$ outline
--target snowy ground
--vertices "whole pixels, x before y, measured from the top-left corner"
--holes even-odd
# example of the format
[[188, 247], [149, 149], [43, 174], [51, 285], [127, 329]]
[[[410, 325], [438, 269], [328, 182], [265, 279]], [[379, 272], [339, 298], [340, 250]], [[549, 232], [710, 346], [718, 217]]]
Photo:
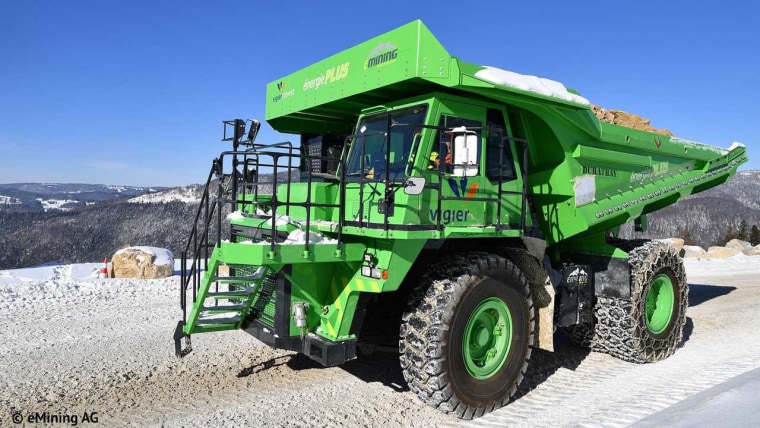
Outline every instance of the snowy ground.
[[476, 421], [459, 422], [424, 406], [405, 386], [394, 355], [380, 354], [336, 368], [326, 369], [297, 354], [270, 349], [240, 331], [193, 336], [194, 352], [180, 362], [173, 356], [172, 332], [181, 313], [178, 302], [178, 276], [161, 280], [94, 279], [91, 274], [100, 264], [59, 265], [0, 272], [0, 427], [21, 417], [25, 425], [72, 425], [74, 415], [80, 425], [85, 414], [104, 426], [284, 426], [448, 426], [624, 426], [640, 421], [687, 398], [760, 367], [760, 256], [737, 256], [724, 260], [685, 260], [691, 295], [684, 344], [670, 359], [651, 365], [634, 365], [572, 347], [559, 335], [555, 354], [535, 350], [524, 386], [510, 405]]

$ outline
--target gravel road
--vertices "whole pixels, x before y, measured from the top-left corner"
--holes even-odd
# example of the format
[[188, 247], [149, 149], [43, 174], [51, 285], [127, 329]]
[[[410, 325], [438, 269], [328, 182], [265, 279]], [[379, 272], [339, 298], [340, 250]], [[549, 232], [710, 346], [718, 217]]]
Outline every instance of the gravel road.
[[512, 404], [475, 421], [457, 421], [426, 407], [406, 388], [395, 354], [381, 353], [328, 370], [297, 354], [270, 349], [241, 331], [193, 336], [194, 352], [179, 362], [173, 355], [172, 332], [181, 313], [177, 301], [178, 277], [146, 281], [87, 278], [94, 265], [69, 265], [0, 272], [0, 357], [4, 370], [0, 371], [0, 426], [7, 426], [20, 417], [26, 426], [71, 424], [73, 416], [81, 426], [85, 416], [107, 426], [395, 426], [626, 426], [729, 379], [760, 367], [760, 281], [760, 257], [738, 256], [728, 260], [686, 261], [690, 293], [684, 342], [672, 357], [656, 364], [636, 365], [575, 348], [558, 332], [556, 352], [534, 351], [526, 380]]

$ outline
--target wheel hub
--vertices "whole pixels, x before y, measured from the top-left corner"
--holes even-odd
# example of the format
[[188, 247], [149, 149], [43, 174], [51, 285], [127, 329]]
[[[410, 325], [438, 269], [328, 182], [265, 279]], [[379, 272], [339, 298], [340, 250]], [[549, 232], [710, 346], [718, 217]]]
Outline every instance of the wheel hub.
[[512, 324], [511, 315], [508, 307], [504, 301], [498, 298], [493, 297], [483, 300], [470, 315], [464, 331], [463, 346], [463, 357], [466, 368], [470, 375], [479, 379], [486, 379], [498, 372], [506, 360], [510, 349], [512, 333]]
[[675, 289], [669, 276], [665, 274], [659, 274], [654, 278], [646, 296], [646, 306], [645, 310], [647, 327], [649, 331], [655, 334], [662, 334], [669, 326], [674, 309], [675, 297]]

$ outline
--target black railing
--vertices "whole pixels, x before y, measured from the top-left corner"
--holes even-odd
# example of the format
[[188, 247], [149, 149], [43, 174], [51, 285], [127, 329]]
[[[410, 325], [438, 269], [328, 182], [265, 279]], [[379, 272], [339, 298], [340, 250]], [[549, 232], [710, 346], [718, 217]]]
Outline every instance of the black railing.
[[[215, 165], [213, 165], [205, 184], [199, 207], [196, 213], [191, 231], [186, 245], [181, 255], [181, 273], [180, 302], [183, 313], [183, 321], [187, 320], [187, 289], [192, 280], [193, 302], [196, 300], [196, 294], [200, 279], [200, 273], [206, 269], [206, 265], [208, 260], [209, 239], [209, 226], [216, 204], [210, 204], [210, 199], [209, 190], [215, 174]], [[188, 267], [188, 254], [192, 254], [192, 263]]]
[[[187, 320], [188, 295], [192, 290], [192, 303], [196, 302], [199, 287], [208, 268], [208, 262], [213, 248], [225, 238], [236, 239], [232, 228], [224, 229], [223, 216], [233, 212], [239, 212], [246, 217], [262, 219], [271, 218], [267, 233], [260, 225], [258, 239], [269, 239], [272, 252], [277, 242], [277, 220], [280, 215], [290, 216], [295, 206], [304, 208], [305, 219], [299, 219], [299, 226], [306, 232], [304, 249], [308, 250], [311, 243], [309, 234], [312, 224], [312, 208], [331, 208], [337, 210], [336, 239], [339, 250], [342, 245], [342, 236], [345, 214], [345, 186], [339, 186], [339, 198], [337, 204], [326, 201], [312, 201], [312, 195], [315, 178], [321, 176], [310, 172], [314, 161], [335, 161], [326, 156], [304, 155], [289, 142], [269, 145], [252, 145], [246, 150], [225, 151], [213, 162], [185, 249], [182, 253], [181, 270], [180, 302], [183, 313], [183, 321]], [[303, 201], [293, 201], [292, 186], [295, 182], [305, 184]], [[304, 165], [306, 169], [303, 174], [305, 181], [301, 181], [301, 170], [296, 165]], [[282, 200], [278, 197], [278, 189], [285, 194]], [[344, 171], [343, 164], [339, 161], [340, 171]], [[217, 195], [212, 196], [212, 190], [215, 186]], [[340, 181], [345, 182], [345, 177], [341, 176]], [[331, 180], [340, 180], [337, 176]]]

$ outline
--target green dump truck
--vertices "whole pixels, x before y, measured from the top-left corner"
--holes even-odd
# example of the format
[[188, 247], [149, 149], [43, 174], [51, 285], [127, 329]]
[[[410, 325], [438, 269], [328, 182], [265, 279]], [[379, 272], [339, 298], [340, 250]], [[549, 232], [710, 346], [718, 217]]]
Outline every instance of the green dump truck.
[[174, 336], [177, 355], [188, 354], [192, 334], [240, 329], [272, 347], [300, 352], [327, 366], [340, 365], [375, 347], [396, 347], [408, 387], [427, 404], [461, 418], [474, 418], [508, 403], [522, 378], [533, 348], [552, 350], [555, 330], [563, 327], [576, 343], [640, 364], [670, 357], [682, 338], [688, 292], [682, 261], [675, 249], [658, 242], [618, 240], [619, 226], [633, 220], [638, 231], [647, 228], [646, 214], [727, 181], [747, 158], [745, 146], [735, 143], [729, 150], [598, 121], [588, 101], [559, 82], [468, 63], [450, 55], [421, 21], [414, 21], [268, 84], [266, 94], [266, 121], [277, 131], [301, 136], [297, 143], [258, 144], [258, 121], [225, 121], [225, 138], [233, 147], [214, 159], [192, 234], [182, 258], [181, 319]]

